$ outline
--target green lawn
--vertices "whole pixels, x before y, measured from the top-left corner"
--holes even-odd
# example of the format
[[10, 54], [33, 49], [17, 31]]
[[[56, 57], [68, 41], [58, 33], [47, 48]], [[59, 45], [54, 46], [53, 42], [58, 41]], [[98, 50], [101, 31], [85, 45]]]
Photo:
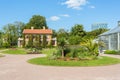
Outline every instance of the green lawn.
[[[30, 50], [22, 48], [16, 48], [14, 49], [10, 48], [10, 49], [3, 51], [2, 52], [2, 53], [9, 54], [28, 54], [26, 53], [31, 51]], [[50, 49], [43, 49], [39, 51], [43, 53], [49, 55], [56, 51], [56, 49], [54, 48]]]
[[53, 60], [49, 60], [48, 58], [44, 57], [42, 58], [35, 58], [28, 60], [29, 63], [39, 65], [53, 66], [102, 66], [115, 64], [120, 63], [120, 59], [113, 58], [109, 57], [102, 57], [98, 59], [94, 60], [90, 60], [78, 61], [67, 61]]
[[57, 51], [57, 49], [55, 48], [48, 49], [50, 48], [46, 49], [42, 49], [42, 51], [41, 52], [48, 55], [48, 56]]
[[26, 50], [21, 48], [17, 48], [15, 49], [9, 49], [5, 51], [2, 51], [2, 53], [9, 54], [27, 54]]

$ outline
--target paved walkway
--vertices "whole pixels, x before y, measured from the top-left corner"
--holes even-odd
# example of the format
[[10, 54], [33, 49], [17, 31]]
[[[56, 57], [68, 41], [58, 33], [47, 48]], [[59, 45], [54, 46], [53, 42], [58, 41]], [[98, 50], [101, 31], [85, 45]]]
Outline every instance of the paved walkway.
[[120, 55], [115, 55], [105, 54], [100, 55], [102, 56], [106, 56], [115, 58], [119, 58], [120, 60]]
[[28, 59], [36, 57], [39, 57], [46, 56], [42, 54], [38, 55], [8, 55], [8, 54], [4, 57], [0, 58], [0, 80], [120, 80], [120, 64], [112, 65], [108, 66], [94, 67], [59, 67], [43, 66], [33, 65], [26, 62]]

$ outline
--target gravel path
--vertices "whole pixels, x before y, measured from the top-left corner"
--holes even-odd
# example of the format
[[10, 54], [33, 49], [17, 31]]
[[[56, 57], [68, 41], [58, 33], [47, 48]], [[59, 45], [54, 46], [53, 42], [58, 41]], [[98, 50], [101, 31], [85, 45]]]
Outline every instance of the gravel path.
[[8, 54], [4, 57], [0, 58], [0, 80], [120, 80], [120, 64], [112, 65], [108, 66], [94, 67], [57, 67], [47, 66], [43, 66], [33, 65], [26, 62], [29, 59], [35, 57], [39, 57], [46, 56], [42, 54], [32, 55], [8, 55]]

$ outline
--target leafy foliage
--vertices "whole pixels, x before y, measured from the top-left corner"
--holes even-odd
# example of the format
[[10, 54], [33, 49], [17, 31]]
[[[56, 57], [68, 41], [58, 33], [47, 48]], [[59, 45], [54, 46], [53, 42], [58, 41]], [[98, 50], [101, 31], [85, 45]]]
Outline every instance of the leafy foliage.
[[65, 39], [64, 38], [60, 38], [62, 39], [59, 39], [58, 44], [59, 47], [62, 51], [62, 58], [64, 58], [64, 54], [65, 56], [64, 51], [64, 50], [66, 43]]
[[85, 32], [83, 28], [83, 25], [77, 24], [73, 26], [71, 30], [71, 35], [75, 35], [73, 36], [77, 35], [81, 37], [85, 36], [86, 33]]
[[45, 48], [47, 45], [47, 39], [46, 35], [43, 35], [43, 40], [42, 43], [43, 41], [42, 46], [43, 47]]
[[34, 27], [36, 29], [42, 29], [43, 27], [48, 28], [47, 26], [45, 17], [38, 15], [33, 15], [31, 19], [29, 21], [26, 26], [27, 29], [31, 29], [29, 28]]
[[68, 40], [69, 44], [71, 45], [75, 45], [79, 44], [81, 40], [79, 36], [70, 36]]
[[85, 41], [81, 43], [81, 46], [85, 47], [86, 49], [89, 53], [89, 54], [93, 55], [98, 56], [98, 45], [99, 47], [98, 42], [97, 44], [94, 40], [93, 42], [93, 39], [85, 39], [87, 40], [83, 40]]
[[59, 42], [59, 39], [63, 38], [67, 40], [69, 35], [67, 31], [63, 29], [59, 29], [59, 31], [57, 33], [57, 38]]
[[88, 31], [86, 37], [89, 38], [90, 37], [95, 38], [99, 37], [97, 36], [99, 35], [107, 31], [108, 31], [108, 29], [100, 28], [101, 29], [97, 29], [89, 32]]
[[107, 50], [103, 53], [108, 54], [117, 54], [118, 52], [119, 51], [111, 50]]

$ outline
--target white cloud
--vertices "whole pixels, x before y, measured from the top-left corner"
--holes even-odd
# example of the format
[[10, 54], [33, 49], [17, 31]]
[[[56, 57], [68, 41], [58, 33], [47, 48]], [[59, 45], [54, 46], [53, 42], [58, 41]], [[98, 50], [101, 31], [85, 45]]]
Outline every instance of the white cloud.
[[88, 6], [93, 9], [96, 7], [92, 5], [93, 6]]
[[49, 18], [51, 19], [49, 20], [53, 21], [57, 21], [61, 18], [57, 16], [53, 16]]
[[59, 16], [67, 17], [69, 17], [71, 16], [67, 14], [63, 14]]
[[65, 2], [61, 4], [66, 5], [67, 5], [68, 8], [70, 8], [78, 10], [82, 9], [81, 5], [82, 6], [85, 5], [89, 2], [86, 0], [68, 0]]

